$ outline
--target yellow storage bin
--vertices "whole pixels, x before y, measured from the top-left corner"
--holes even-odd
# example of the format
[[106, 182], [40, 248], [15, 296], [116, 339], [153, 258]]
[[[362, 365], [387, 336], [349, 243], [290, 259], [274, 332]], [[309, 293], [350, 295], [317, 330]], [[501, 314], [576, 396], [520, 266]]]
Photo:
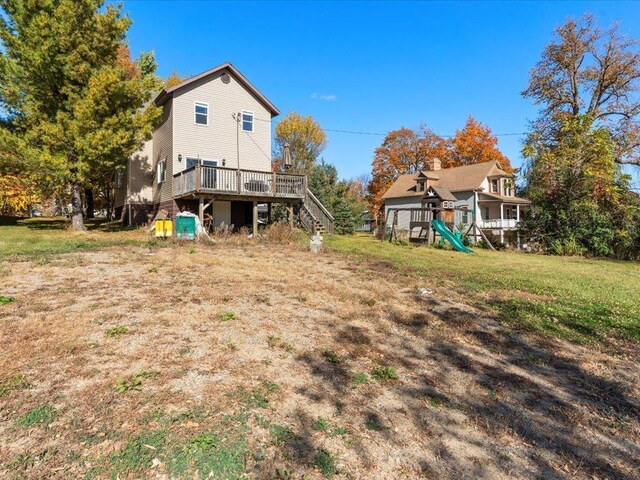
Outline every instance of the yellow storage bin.
[[168, 220], [155, 220], [155, 231], [156, 237], [160, 237], [164, 238], [171, 237], [173, 233], [173, 225], [172, 221], [167, 219]]

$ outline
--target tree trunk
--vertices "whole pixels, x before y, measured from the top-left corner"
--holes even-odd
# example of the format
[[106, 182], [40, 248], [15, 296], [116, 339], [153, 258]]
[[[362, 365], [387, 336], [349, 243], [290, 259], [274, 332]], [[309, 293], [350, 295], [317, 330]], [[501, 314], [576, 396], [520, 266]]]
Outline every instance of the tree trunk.
[[72, 195], [71, 199], [72, 207], [71, 218], [72, 222], [71, 226], [72, 230], [76, 230], [81, 231], [87, 229], [84, 225], [83, 218], [82, 204], [81, 187], [77, 182], [74, 182], [72, 186]]
[[94, 189], [90, 188], [85, 189], [86, 212], [86, 217], [89, 218], [93, 218], [95, 217], [94, 212], [94, 199], [93, 190]]

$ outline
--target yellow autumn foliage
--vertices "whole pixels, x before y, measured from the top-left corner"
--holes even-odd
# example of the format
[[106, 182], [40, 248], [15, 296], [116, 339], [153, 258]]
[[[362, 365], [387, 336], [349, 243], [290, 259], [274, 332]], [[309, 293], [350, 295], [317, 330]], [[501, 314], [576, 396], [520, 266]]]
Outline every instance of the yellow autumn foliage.
[[0, 177], [0, 215], [9, 216], [19, 216], [28, 213], [29, 206], [37, 201], [37, 195], [33, 186], [28, 180], [24, 180], [14, 175], [4, 175]]

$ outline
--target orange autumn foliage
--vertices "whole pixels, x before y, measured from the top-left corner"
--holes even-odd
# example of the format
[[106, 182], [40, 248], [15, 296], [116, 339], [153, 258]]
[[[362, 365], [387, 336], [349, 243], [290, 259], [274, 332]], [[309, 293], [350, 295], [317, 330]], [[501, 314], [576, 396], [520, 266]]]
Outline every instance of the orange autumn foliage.
[[506, 172], [514, 172], [509, 160], [497, 147], [498, 140], [492, 133], [490, 128], [477, 121], [470, 115], [462, 130], [457, 130], [455, 135], [449, 142], [448, 155], [441, 159], [443, 168], [447, 168], [486, 162], [491, 161], [498, 161]]
[[400, 175], [427, 170], [427, 162], [435, 158], [441, 159], [442, 169], [491, 161], [498, 161], [506, 172], [514, 172], [509, 160], [497, 147], [497, 139], [489, 128], [469, 116], [464, 128], [456, 131], [455, 136], [448, 141], [439, 136], [423, 125], [416, 130], [402, 128], [389, 132], [381, 145], [375, 151], [372, 167], [372, 178], [369, 184], [367, 197], [372, 215], [376, 216], [382, 204], [381, 197]]

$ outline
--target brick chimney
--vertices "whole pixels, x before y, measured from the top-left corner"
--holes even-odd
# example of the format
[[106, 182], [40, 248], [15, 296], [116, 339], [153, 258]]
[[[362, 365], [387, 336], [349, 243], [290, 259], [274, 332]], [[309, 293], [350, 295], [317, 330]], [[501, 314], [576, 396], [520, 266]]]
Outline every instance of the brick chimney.
[[427, 162], [427, 166], [430, 171], [437, 171], [441, 169], [441, 160], [437, 158], [433, 158]]

